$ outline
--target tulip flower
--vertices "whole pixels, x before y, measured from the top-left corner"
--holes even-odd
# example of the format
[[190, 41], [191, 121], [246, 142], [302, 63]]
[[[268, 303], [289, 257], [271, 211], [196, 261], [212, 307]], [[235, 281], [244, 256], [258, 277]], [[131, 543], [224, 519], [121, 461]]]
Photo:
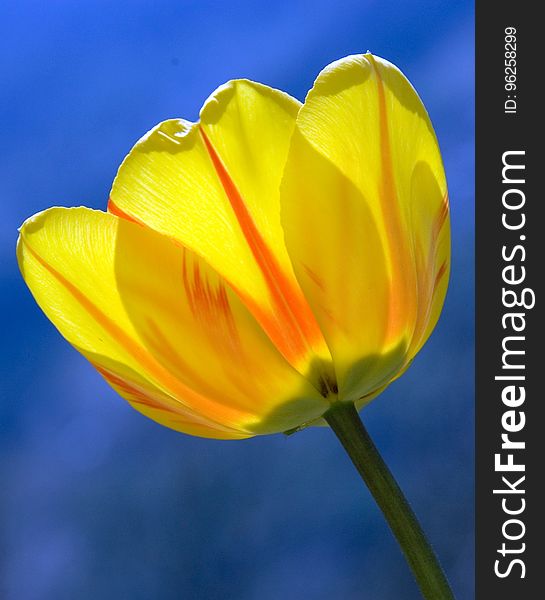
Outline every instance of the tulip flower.
[[[52, 208], [31, 217], [21, 227], [17, 254], [23, 277], [41, 308], [62, 334], [134, 408], [162, 424], [185, 433], [212, 438], [237, 439], [328, 423], [339, 437], [376, 497], [367, 463], [386, 473], [370, 440], [366, 457], [361, 442], [367, 435], [356, 412], [406, 370], [436, 325], [447, 289], [450, 249], [447, 187], [438, 144], [426, 110], [411, 84], [393, 64], [369, 54], [345, 57], [322, 70], [303, 105], [285, 93], [247, 80], [233, 80], [218, 88], [204, 104], [197, 124], [179, 118], [162, 122], [140, 139], [125, 158], [114, 181], [106, 213], [85, 208]], [[419, 537], [405, 541], [405, 552], [427, 598], [448, 598], [447, 584], [437, 575], [442, 595], [431, 595], [410, 556], [432, 551]], [[402, 499], [393, 479], [384, 495]], [[398, 539], [406, 534], [397, 530], [381, 505]], [[407, 505], [393, 508], [411, 516]], [[409, 531], [422, 534], [415, 521]]]

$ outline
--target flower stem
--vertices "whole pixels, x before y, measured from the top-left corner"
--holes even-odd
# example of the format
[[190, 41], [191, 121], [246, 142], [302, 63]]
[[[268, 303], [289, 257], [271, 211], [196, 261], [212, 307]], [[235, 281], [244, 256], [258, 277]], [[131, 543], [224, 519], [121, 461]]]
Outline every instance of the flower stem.
[[346, 402], [337, 402], [323, 416], [342, 444], [385, 517], [405, 556], [423, 596], [427, 600], [455, 600], [443, 571], [414, 513], [389, 469], [372, 441], [359, 416], [354, 404]]

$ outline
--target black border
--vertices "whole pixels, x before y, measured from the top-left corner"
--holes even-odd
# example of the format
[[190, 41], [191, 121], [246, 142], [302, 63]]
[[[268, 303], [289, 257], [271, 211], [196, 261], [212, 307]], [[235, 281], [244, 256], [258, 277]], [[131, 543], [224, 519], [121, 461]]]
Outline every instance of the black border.
[[[543, 279], [545, 275], [545, 235], [540, 218], [540, 207], [545, 205], [545, 192], [539, 181], [545, 174], [545, 145], [538, 142], [539, 131], [544, 129], [542, 116], [536, 110], [544, 102], [540, 88], [543, 84], [542, 40], [545, 36], [534, 2], [486, 2], [482, 0], [476, 4], [476, 390], [476, 596], [478, 600], [529, 599], [545, 598], [541, 580], [545, 575], [545, 541], [542, 536], [545, 510], [545, 423], [543, 417], [544, 394], [540, 386], [542, 367], [544, 326], [541, 311]], [[518, 543], [525, 542], [525, 552], [511, 557], [523, 559], [525, 566], [525, 578], [520, 565], [514, 565], [509, 576], [500, 579], [495, 573], [495, 560], [502, 559], [500, 572], [509, 562], [497, 552], [503, 542], [502, 525], [509, 516], [502, 511], [502, 495], [492, 493], [501, 486], [501, 474], [495, 471], [494, 456], [501, 451], [502, 415], [508, 408], [502, 402], [501, 393], [506, 381], [495, 381], [495, 376], [502, 374], [502, 340], [510, 333], [502, 328], [502, 315], [512, 310], [502, 306], [502, 269], [510, 263], [502, 260], [502, 247], [512, 248], [517, 243], [524, 244], [526, 255], [522, 263], [522, 250], [517, 255], [518, 265], [526, 268], [526, 279], [520, 287], [532, 287], [536, 296], [535, 307], [525, 311], [524, 354], [518, 357], [526, 368], [515, 373], [525, 375], [526, 400], [519, 410], [524, 411], [526, 422], [517, 439], [525, 441], [526, 449], [517, 451], [515, 460], [525, 463], [525, 481], [517, 488], [526, 490], [524, 495], [513, 494], [512, 508], [517, 506], [514, 498], [526, 498], [526, 508], [519, 518], [525, 523], [525, 534]], [[523, 211], [527, 220], [524, 230], [510, 231], [502, 226], [502, 196], [509, 184], [502, 183], [502, 154], [511, 150], [523, 150], [525, 184], [519, 186], [526, 196]], [[505, 31], [507, 27], [516, 27], [517, 90], [512, 92], [505, 89]], [[504, 104], [507, 96], [516, 94], [517, 113], [506, 114]]]

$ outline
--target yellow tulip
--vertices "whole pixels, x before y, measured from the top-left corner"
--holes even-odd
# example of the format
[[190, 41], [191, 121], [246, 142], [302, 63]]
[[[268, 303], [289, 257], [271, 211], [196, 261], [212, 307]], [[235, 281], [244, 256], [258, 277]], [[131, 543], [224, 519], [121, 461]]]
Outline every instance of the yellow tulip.
[[123, 162], [113, 183], [107, 213], [84, 208], [51, 208], [28, 219], [21, 228], [17, 252], [21, 271], [36, 301], [65, 338], [86, 357], [112, 387], [140, 412], [173, 429], [199, 436], [236, 439], [323, 423], [322, 415], [336, 402], [367, 403], [405, 370], [429, 336], [439, 317], [447, 287], [450, 249], [447, 187], [437, 140], [423, 104], [405, 76], [389, 62], [368, 54], [345, 57], [322, 70], [303, 105], [283, 92], [246, 80], [233, 80], [217, 89], [203, 105], [198, 124], [179, 119], [164, 121], [139, 140]]

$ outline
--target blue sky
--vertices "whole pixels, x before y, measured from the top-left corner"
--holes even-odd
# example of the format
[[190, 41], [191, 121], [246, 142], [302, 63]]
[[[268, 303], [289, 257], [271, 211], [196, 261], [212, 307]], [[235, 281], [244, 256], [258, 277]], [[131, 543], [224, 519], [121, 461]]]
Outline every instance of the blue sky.
[[469, 2], [422, 1], [268, 2], [37, 1], [19, 0], [0, 7], [0, 129], [3, 142], [0, 147], [0, 268], [2, 275], [2, 400], [0, 406], [0, 471], [4, 492], [0, 501], [0, 595], [9, 599], [116, 598], [276, 599], [321, 598], [418, 599], [418, 594], [397, 549], [372, 502], [328, 429], [311, 429], [290, 437], [272, 436], [237, 443], [207, 441], [176, 434], [141, 417], [116, 396], [86, 362], [65, 343], [35, 305], [19, 275], [15, 261], [16, 229], [27, 216], [52, 205], [104, 207], [118, 164], [136, 140], [157, 122], [172, 117], [196, 118], [200, 106], [213, 89], [230, 78], [247, 77], [285, 90], [302, 100], [320, 68], [343, 55], [370, 50], [397, 64], [413, 82], [427, 106], [442, 148], [450, 190], [453, 231], [453, 266], [449, 295], [438, 328], [409, 371], [361, 414], [421, 518], [460, 597], [473, 598], [473, 77], [473, 5]]

